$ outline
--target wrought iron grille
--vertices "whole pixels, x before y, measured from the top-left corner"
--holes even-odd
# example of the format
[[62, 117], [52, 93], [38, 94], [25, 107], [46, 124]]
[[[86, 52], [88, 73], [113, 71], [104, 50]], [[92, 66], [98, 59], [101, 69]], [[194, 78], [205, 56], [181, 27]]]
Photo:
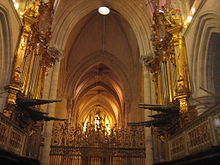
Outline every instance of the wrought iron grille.
[[94, 125], [91, 125], [85, 130], [80, 126], [76, 128], [64, 123], [59, 122], [54, 124], [52, 139], [50, 157], [50, 165], [107, 165], [144, 165], [145, 161], [145, 154], [144, 131], [144, 127], [132, 127], [120, 129], [116, 128], [117, 127], [112, 128], [110, 133], [105, 132], [104, 127], [99, 127], [99, 129], [94, 130]]

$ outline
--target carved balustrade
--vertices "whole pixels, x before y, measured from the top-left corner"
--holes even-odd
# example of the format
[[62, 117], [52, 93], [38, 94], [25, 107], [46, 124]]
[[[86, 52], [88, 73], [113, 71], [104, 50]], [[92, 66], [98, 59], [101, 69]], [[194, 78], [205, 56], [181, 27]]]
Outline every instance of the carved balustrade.
[[191, 122], [185, 127], [167, 139], [167, 144], [169, 152], [169, 156], [168, 156], [167, 160], [173, 160], [177, 159], [182, 158], [189, 155], [194, 154], [217, 147], [219, 147], [220, 143], [220, 112], [219, 107], [208, 111], [200, 116], [198, 118]]
[[24, 155], [25, 143], [25, 142], [27, 139], [27, 134], [21, 129], [10, 121], [10, 120], [0, 113], [0, 149], [9, 151], [18, 155]]
[[17, 125], [6, 117], [1, 113], [0, 114], [0, 150], [4, 150], [6, 152], [10, 152], [18, 156], [31, 158], [36, 159], [40, 158], [39, 157], [39, 152], [40, 146], [42, 142], [42, 138], [40, 130], [36, 129], [37, 130], [26, 130], [22, 129]]

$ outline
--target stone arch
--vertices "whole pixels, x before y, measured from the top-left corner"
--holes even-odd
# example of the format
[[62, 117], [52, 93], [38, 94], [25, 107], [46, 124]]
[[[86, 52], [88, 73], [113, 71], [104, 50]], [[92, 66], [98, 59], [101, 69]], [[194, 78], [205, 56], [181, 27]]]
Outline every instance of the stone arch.
[[[210, 61], [207, 59], [210, 59], [208, 51], [208, 47], [212, 33], [219, 33], [220, 31], [220, 24], [218, 20], [220, 19], [220, 16], [215, 13], [211, 11], [207, 11], [206, 13], [201, 14], [201, 15], [196, 26], [197, 31], [196, 31], [194, 40], [192, 48], [196, 48], [191, 51], [192, 57], [191, 56], [192, 62], [191, 71], [194, 84], [193, 85], [193, 89], [198, 95], [202, 95], [200, 88], [201, 87], [205, 88], [206, 89], [211, 89], [213, 92], [213, 82], [210, 81], [211, 79]], [[196, 92], [200, 91], [199, 92], [199, 93]]]
[[[215, 93], [214, 81], [213, 76], [213, 60], [214, 56], [210, 53], [210, 44], [212, 44], [212, 38], [213, 34], [215, 34], [220, 33], [220, 24], [218, 20], [220, 19], [220, 15], [214, 11], [210, 10], [206, 10], [206, 11], [197, 16], [197, 20], [195, 20], [195, 29], [196, 29], [193, 40], [192, 48], [193, 48], [190, 53], [191, 55], [189, 59], [191, 64], [190, 66], [192, 82], [193, 96], [195, 98], [199, 97], [200, 101], [200, 102], [205, 103], [213, 104], [214, 100], [213, 97], [200, 97], [203, 96], [211, 96], [206, 92], [203, 90], [205, 89], [213, 93]], [[198, 107], [198, 112], [199, 114], [203, 112], [203, 111], [207, 109], [207, 107], [200, 106], [202, 107]]]
[[7, 76], [11, 74], [12, 64], [12, 59], [11, 52], [12, 54], [11, 48], [12, 50], [11, 43], [11, 33], [10, 24], [8, 16], [8, 12], [4, 8], [0, 6], [0, 94], [0, 110], [2, 110], [6, 99], [7, 95], [5, 92], [4, 87], [8, 84], [10, 80], [10, 76]]

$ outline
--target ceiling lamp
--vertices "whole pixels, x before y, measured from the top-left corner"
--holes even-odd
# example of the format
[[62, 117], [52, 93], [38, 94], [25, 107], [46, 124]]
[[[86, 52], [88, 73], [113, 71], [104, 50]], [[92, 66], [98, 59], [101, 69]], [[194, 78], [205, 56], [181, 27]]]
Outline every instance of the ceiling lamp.
[[108, 15], [110, 13], [110, 9], [107, 7], [103, 6], [98, 8], [98, 12], [102, 15]]

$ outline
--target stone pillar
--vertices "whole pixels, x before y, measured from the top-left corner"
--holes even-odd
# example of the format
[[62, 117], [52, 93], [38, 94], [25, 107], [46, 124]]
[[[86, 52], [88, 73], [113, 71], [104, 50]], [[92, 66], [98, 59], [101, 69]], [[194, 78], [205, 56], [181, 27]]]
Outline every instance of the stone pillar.
[[[146, 160], [145, 165], [152, 165], [153, 163], [153, 153], [152, 142], [151, 128], [147, 127], [145, 127], [145, 139], [146, 155]], [[153, 87], [150, 78], [150, 73], [145, 68], [144, 70], [144, 103], [148, 104], [152, 103], [152, 93], [151, 91]], [[150, 120], [147, 116], [150, 115], [151, 111], [145, 110], [145, 121]]]
[[[49, 74], [46, 80], [44, 88], [45, 89], [44, 94], [44, 99], [56, 99], [57, 95], [57, 89], [58, 81], [60, 66], [60, 62], [57, 62], [55, 65], [53, 70], [49, 72]], [[41, 150], [40, 160], [42, 165], [48, 165], [49, 161], [50, 148], [52, 131], [53, 126], [53, 122], [51, 121], [47, 122], [45, 122], [43, 134], [44, 140], [44, 145]], [[49, 104], [44, 107], [45, 112], [48, 112], [50, 117], [55, 115], [55, 111], [56, 105], [54, 102], [53, 104]]]

